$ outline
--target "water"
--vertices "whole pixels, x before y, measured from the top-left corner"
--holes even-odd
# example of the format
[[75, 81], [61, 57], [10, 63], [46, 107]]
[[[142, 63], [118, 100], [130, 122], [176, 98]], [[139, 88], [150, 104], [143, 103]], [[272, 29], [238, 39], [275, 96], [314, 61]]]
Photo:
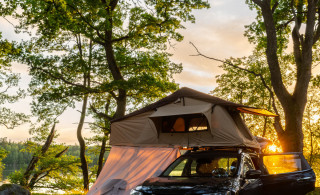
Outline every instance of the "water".
[[25, 164], [13, 163], [15, 164], [7, 164], [6, 163], [5, 168], [2, 173], [2, 181], [6, 181], [7, 180], [9, 175], [14, 172], [17, 171], [21, 170], [19, 169], [24, 169], [28, 166]]

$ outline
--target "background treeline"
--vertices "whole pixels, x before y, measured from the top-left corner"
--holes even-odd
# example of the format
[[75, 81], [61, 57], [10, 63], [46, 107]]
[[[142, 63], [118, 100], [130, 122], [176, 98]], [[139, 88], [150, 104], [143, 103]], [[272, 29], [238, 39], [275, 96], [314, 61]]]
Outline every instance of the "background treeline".
[[[18, 171], [21, 169], [26, 169], [30, 162], [32, 158], [32, 154], [27, 152], [21, 152], [26, 150], [26, 144], [23, 142], [14, 142], [5, 138], [1, 138], [0, 141], [0, 148], [3, 148], [7, 153], [7, 157], [2, 160], [3, 165], [4, 163], [4, 168], [2, 178], [2, 180], [6, 180], [10, 174], [15, 173], [13, 172]], [[99, 156], [94, 152], [96, 148], [97, 147], [92, 146], [87, 149], [87, 155], [90, 160], [91, 158], [91, 162], [87, 165], [89, 165], [89, 167], [93, 168], [98, 160]], [[80, 152], [79, 148], [80, 147], [76, 145], [68, 146], [68, 150], [65, 154], [65, 155], [77, 157], [78, 158]], [[107, 147], [107, 151], [104, 156], [106, 160], [109, 153], [109, 149]]]

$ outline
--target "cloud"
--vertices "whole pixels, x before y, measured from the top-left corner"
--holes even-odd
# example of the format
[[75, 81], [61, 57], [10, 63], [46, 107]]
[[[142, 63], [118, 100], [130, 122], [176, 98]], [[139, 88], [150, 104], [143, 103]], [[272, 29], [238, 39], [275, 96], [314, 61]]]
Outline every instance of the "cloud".
[[[57, 142], [60, 143], [64, 143], [68, 145], [73, 145], [77, 144], [79, 145], [77, 138], [77, 133], [76, 135], [77, 129], [77, 124], [72, 124], [74, 125], [68, 124], [57, 124], [56, 129], [59, 136], [57, 139]], [[85, 124], [83, 129], [82, 132], [83, 137], [89, 138], [93, 135], [87, 127], [89, 125]]]
[[187, 87], [206, 93], [208, 93], [214, 89], [217, 85], [215, 78], [216, 74], [214, 73], [201, 70], [191, 69], [187, 68], [180, 74], [174, 75], [174, 79], [178, 82], [180, 87]]
[[22, 125], [12, 130], [13, 129], [7, 129], [3, 126], [0, 126], [0, 133], [1, 137], [6, 137], [9, 139], [7, 140], [12, 140], [16, 142], [22, 141], [26, 141], [28, 138], [32, 138], [31, 137], [28, 132], [29, 127], [26, 123], [25, 125]]
[[232, 57], [241, 57], [250, 55], [254, 46], [249, 44], [246, 37], [243, 36], [245, 29], [244, 25], [250, 24], [254, 19], [254, 15], [244, 3], [245, 2], [227, 0], [214, 1], [211, 8], [207, 10], [195, 11], [196, 23], [192, 24], [189, 23], [185, 24], [186, 29], [180, 31], [184, 38], [182, 42], [176, 44], [175, 47], [168, 51], [174, 54], [171, 58], [174, 62], [183, 64], [184, 70], [180, 75], [175, 75], [175, 80], [182, 86], [191, 85], [198, 90], [203, 90], [203, 86], [211, 87], [211, 91], [216, 85], [215, 80], [215, 76], [223, 73], [223, 70], [218, 66], [222, 63], [199, 56], [192, 56], [198, 53], [189, 42], [194, 43], [201, 53], [205, 55], [223, 60]]
[[18, 20], [15, 19], [11, 17], [6, 17], [5, 19], [2, 17], [0, 17], [0, 31], [2, 34], [2, 38], [7, 39], [11, 41], [18, 41], [30, 39], [29, 35], [26, 33], [22, 33], [16, 34], [14, 29], [13, 25], [18, 25]]

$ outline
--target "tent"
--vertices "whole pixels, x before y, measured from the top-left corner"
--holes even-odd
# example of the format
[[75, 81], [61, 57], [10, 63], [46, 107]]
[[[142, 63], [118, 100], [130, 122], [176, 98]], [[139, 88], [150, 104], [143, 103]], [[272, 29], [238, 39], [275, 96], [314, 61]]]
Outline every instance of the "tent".
[[107, 161], [100, 175], [88, 194], [129, 194], [130, 190], [149, 177], [156, 176], [160, 173], [174, 160], [179, 156], [179, 147], [185, 147], [212, 146], [227, 147], [249, 147], [255, 149], [259, 149], [258, 143], [245, 124], [240, 115], [241, 112], [267, 116], [277, 116], [272, 113], [263, 109], [254, 108], [231, 102], [187, 88], [183, 88], [170, 95], [152, 104], [123, 117], [112, 121], [111, 130], [110, 144], [112, 148]]

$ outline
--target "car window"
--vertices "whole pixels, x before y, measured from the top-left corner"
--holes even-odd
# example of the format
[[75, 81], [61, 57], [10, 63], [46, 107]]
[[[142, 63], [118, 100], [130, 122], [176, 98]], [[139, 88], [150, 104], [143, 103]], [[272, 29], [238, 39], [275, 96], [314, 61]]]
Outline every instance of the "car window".
[[269, 174], [273, 174], [286, 173], [300, 171], [302, 170], [302, 162], [300, 156], [295, 154], [287, 154], [285, 155], [273, 155], [263, 156], [263, 163], [265, 166]]
[[188, 160], [186, 159], [184, 160], [183, 160], [179, 163], [177, 165], [174, 169], [175, 170], [172, 170], [169, 174], [169, 176], [182, 176], [183, 172], [183, 171]]
[[236, 156], [229, 157], [229, 156], [201, 156], [197, 157], [189, 157], [179, 161], [179, 159], [170, 166], [168, 168], [163, 174], [163, 176], [187, 177], [233, 177], [237, 173], [237, 169], [238, 159]]

